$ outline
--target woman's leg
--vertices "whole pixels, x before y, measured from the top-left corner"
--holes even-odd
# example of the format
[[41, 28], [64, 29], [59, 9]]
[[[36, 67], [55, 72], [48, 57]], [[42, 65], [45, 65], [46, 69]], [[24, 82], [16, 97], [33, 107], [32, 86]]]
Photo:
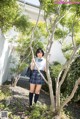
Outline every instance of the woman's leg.
[[30, 92], [33, 93], [34, 93], [36, 85], [37, 84], [34, 84], [30, 83]]
[[33, 96], [35, 88], [35, 84], [30, 83], [30, 87], [29, 98], [29, 104], [31, 107], [32, 104]]
[[37, 103], [37, 99], [38, 100], [41, 88], [42, 85], [38, 84], [37, 84], [35, 89], [35, 93], [34, 102]]

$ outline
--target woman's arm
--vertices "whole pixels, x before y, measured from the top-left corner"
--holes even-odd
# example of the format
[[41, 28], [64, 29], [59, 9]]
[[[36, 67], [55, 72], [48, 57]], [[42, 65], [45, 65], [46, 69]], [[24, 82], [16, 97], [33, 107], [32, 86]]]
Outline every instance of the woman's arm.
[[33, 58], [32, 61], [30, 65], [31, 70], [33, 70], [35, 66], [35, 62]]

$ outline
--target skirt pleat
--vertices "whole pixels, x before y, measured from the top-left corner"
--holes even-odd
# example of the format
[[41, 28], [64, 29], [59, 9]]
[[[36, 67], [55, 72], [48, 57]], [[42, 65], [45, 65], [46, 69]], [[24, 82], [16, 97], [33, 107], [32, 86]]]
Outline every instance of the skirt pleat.
[[[41, 75], [40, 74], [37, 70], [33, 70], [31, 77], [29, 82], [33, 84], [45, 84], [45, 82]], [[44, 71], [42, 71], [41, 72], [44, 76]]]

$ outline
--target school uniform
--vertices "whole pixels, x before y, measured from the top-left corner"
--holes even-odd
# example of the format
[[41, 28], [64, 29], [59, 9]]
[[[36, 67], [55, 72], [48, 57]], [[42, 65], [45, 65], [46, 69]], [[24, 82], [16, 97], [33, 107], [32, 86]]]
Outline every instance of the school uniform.
[[37, 66], [39, 68], [40, 71], [44, 76], [45, 72], [44, 70], [46, 66], [46, 61], [43, 57], [41, 58], [36, 58], [35, 60], [35, 64], [36, 62], [37, 68], [35, 65], [33, 71], [32, 70], [32, 74], [30, 78], [30, 83], [35, 84], [39, 84], [43, 85], [45, 82], [43, 78], [39, 72], [38, 73]]

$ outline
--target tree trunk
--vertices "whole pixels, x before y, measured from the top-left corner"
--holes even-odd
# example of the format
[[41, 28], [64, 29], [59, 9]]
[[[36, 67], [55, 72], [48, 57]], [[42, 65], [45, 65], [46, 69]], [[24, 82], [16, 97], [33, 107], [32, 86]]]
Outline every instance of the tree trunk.
[[53, 119], [60, 119], [60, 115], [56, 115]]
[[11, 84], [14, 88], [16, 86], [18, 81], [20, 77], [18, 75], [11, 78]]
[[60, 82], [56, 81], [56, 110], [59, 110], [60, 106], [60, 90], [59, 83]]
[[49, 87], [50, 97], [51, 103], [52, 111], [55, 111], [55, 105], [53, 92], [52, 83], [51, 79], [49, 79]]
[[60, 113], [56, 112], [56, 115], [51, 119], [61, 119], [61, 117]]

